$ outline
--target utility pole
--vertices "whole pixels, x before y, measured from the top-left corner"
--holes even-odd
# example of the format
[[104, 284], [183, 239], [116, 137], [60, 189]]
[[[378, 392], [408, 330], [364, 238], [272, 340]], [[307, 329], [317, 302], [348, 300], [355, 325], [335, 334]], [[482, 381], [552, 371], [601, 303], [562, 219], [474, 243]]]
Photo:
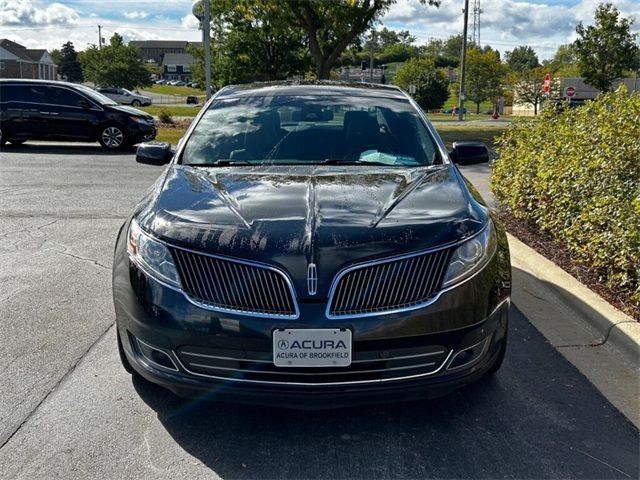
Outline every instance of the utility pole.
[[102, 48], [102, 40], [101, 29], [101, 25], [98, 25], [99, 44], [99, 50], [103, 49]]
[[211, 84], [211, 63], [210, 40], [210, 5], [209, 0], [203, 0], [204, 13], [203, 26], [203, 37], [205, 61], [205, 74], [206, 96], [207, 100], [211, 97], [212, 93]]
[[465, 88], [464, 84], [465, 80], [465, 68], [466, 58], [467, 42], [468, 20], [469, 0], [465, 0], [464, 13], [464, 19], [462, 41], [462, 47], [460, 67], [460, 80], [458, 114], [458, 120], [463, 122], [464, 114]]
[[374, 49], [377, 37], [377, 33], [375, 29], [373, 29], [371, 34], [370, 53], [370, 83], [373, 83], [373, 78], [374, 58]]

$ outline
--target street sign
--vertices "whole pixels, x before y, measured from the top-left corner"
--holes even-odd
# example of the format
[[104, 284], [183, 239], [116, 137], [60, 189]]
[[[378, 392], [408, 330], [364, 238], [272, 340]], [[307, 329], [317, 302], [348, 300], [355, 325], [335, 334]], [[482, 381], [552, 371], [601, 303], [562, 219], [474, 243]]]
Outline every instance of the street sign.
[[575, 88], [572, 86], [570, 86], [565, 89], [565, 95], [570, 98], [574, 96], [576, 91], [575, 92]]
[[549, 73], [547, 73], [544, 78], [544, 92], [548, 94], [550, 93], [551, 85], [551, 78]]

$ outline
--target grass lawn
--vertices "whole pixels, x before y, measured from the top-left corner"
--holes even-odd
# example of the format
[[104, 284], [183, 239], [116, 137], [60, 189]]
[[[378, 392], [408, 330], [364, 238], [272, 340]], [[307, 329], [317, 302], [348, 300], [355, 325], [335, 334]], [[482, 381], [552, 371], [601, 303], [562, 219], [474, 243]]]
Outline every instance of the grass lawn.
[[157, 105], [154, 105], [146, 107], [138, 107], [138, 109], [146, 112], [154, 116], [158, 116], [160, 110], [163, 109], [168, 111], [171, 116], [195, 117], [198, 113], [200, 111], [201, 105], [189, 106], [158, 105]]
[[200, 96], [205, 95], [205, 92], [202, 90], [184, 86], [160, 85], [155, 84], [148, 87], [141, 88], [142, 90], [154, 93], [161, 95], [173, 95], [180, 96], [193, 95]]
[[484, 143], [491, 149], [495, 149], [495, 139], [501, 135], [506, 129], [505, 125], [487, 126], [480, 126], [471, 124], [461, 125], [439, 125], [435, 122], [434, 126], [447, 146], [447, 148], [451, 148], [452, 141], [480, 141]]
[[181, 137], [182, 138], [186, 130], [182, 128], [172, 128], [160, 127], [157, 132], [156, 139], [158, 141], [168, 142], [176, 146]]

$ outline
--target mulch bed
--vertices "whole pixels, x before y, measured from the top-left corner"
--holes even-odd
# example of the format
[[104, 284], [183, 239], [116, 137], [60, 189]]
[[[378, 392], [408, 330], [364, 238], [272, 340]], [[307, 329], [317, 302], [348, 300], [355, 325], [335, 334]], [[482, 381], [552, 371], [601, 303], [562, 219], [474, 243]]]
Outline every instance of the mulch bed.
[[640, 322], [640, 312], [637, 305], [632, 302], [627, 291], [608, 288], [603, 282], [597, 271], [576, 259], [567, 247], [556, 240], [548, 233], [540, 231], [535, 224], [514, 217], [504, 209], [499, 208], [497, 212], [499, 217], [509, 232], [521, 241], [562, 268], [602, 297], [612, 305]]

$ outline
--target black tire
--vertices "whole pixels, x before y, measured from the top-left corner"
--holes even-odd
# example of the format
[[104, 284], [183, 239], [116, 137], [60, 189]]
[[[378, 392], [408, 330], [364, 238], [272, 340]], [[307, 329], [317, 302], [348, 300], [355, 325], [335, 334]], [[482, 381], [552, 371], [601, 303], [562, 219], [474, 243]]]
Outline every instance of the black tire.
[[133, 107], [137, 107], [141, 106], [141, 102], [138, 100], [133, 100], [131, 104]]
[[116, 124], [110, 124], [103, 127], [100, 132], [99, 141], [103, 148], [114, 151], [126, 148], [128, 145], [128, 140], [124, 128]]
[[9, 142], [14, 146], [18, 146], [22, 145], [25, 141], [26, 140], [16, 140], [10, 139]]
[[116, 334], [117, 336], [117, 342], [119, 355], [121, 363], [126, 372], [132, 375], [136, 373], [129, 362], [124, 351], [122, 343], [118, 330]]
[[502, 341], [501, 347], [499, 352], [493, 364], [489, 369], [486, 374], [487, 377], [494, 375], [501, 367], [503, 363], [505, 356], [507, 348], [507, 340], [508, 338], [507, 331], [505, 331], [505, 335]]

